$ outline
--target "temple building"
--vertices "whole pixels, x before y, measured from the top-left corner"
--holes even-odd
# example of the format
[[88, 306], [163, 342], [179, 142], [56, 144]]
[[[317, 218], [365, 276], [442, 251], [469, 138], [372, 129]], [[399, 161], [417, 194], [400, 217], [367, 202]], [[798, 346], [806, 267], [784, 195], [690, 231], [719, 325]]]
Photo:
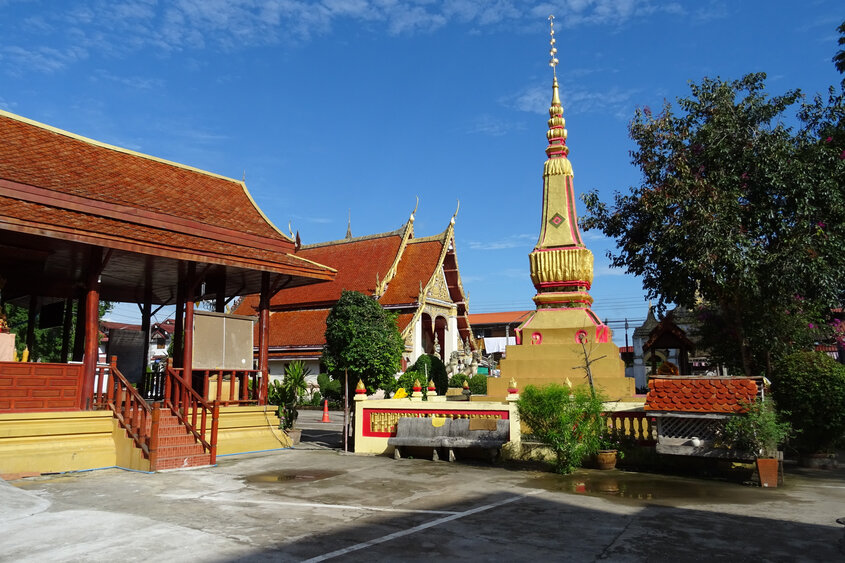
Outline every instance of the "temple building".
[[[453, 357], [464, 357], [475, 348], [467, 312], [467, 300], [461, 283], [455, 249], [453, 217], [445, 230], [437, 235], [420, 238], [414, 236], [414, 213], [406, 223], [394, 231], [353, 238], [349, 229], [345, 239], [300, 246], [297, 256], [337, 269], [337, 277], [332, 281], [311, 286], [283, 289], [272, 298], [270, 305], [271, 339], [269, 345], [270, 374], [281, 377], [287, 364], [295, 360], [306, 362], [312, 380], [321, 372], [320, 361], [325, 340], [326, 320], [331, 309], [339, 299], [343, 290], [357, 291], [373, 297], [387, 310], [397, 314], [397, 324], [405, 343], [402, 369], [424, 354], [437, 354], [447, 365]], [[235, 313], [252, 316], [258, 303], [257, 296], [247, 296]]]
[[[0, 322], [0, 403], [0, 474], [33, 474], [116, 466], [149, 471], [214, 464], [217, 454], [241, 453], [290, 446], [272, 411], [267, 413], [267, 352], [270, 292], [277, 287], [296, 287], [335, 278], [332, 269], [297, 255], [295, 242], [277, 229], [257, 207], [244, 182], [93, 140], [0, 110], [0, 302], [27, 308], [27, 327], [16, 334]], [[154, 308], [175, 305], [173, 359], [153, 385], [135, 385], [122, 372], [119, 357], [100, 362], [99, 305], [103, 301], [137, 304], [141, 313], [141, 335], [149, 333]], [[40, 362], [35, 327], [61, 327], [61, 349], [56, 360]], [[246, 294], [259, 294], [258, 318], [236, 318], [223, 312], [231, 299]], [[141, 338], [140, 346], [121, 355], [140, 372], [148, 361], [150, 339]], [[252, 369], [252, 325], [257, 320], [258, 369]], [[196, 301], [213, 301], [216, 312], [194, 310]], [[15, 361], [15, 339], [25, 344], [27, 353]]]
[[[578, 226], [574, 199], [573, 168], [568, 158], [567, 135], [555, 72], [553, 83], [543, 180], [542, 219], [539, 240], [529, 256], [531, 278], [537, 292], [534, 298], [536, 309], [517, 330], [517, 344], [506, 348], [506, 358], [500, 364], [502, 378], [488, 381], [488, 395], [506, 397], [510, 379], [515, 379], [520, 388], [529, 384], [540, 385], [552, 382], [563, 383], [568, 380], [575, 384], [592, 382], [611, 400], [631, 399], [635, 394], [634, 379], [626, 377], [619, 350], [612, 341], [610, 328], [601, 322], [591, 309], [593, 300], [589, 293], [593, 277], [593, 255], [583, 242]], [[553, 24], [551, 34], [551, 65], [554, 70], [557, 64]]]

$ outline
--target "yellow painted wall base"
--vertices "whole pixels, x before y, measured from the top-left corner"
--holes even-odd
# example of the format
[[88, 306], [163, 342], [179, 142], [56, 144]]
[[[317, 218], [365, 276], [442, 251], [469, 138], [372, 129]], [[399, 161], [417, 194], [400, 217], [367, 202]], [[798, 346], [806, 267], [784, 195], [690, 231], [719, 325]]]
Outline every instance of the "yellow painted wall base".
[[[27, 475], [84, 470], [115, 466], [135, 470], [150, 471], [149, 462], [109, 411], [75, 411], [42, 413], [0, 413], [0, 475]], [[218, 429], [218, 455], [286, 448], [292, 445], [287, 435], [278, 428], [280, 422], [273, 407], [239, 407], [221, 407]]]
[[529, 385], [541, 386], [550, 383], [564, 384], [567, 378], [575, 385], [588, 384], [586, 372], [581, 368], [585, 362], [583, 348], [576, 338], [580, 330], [586, 333], [586, 348], [590, 359], [597, 360], [590, 364], [595, 385], [602, 390], [609, 401], [635, 400], [635, 379], [625, 377], [624, 368], [618, 347], [612, 341], [601, 343], [597, 341], [597, 328], [584, 309], [540, 309], [522, 326], [522, 344], [507, 346], [506, 357], [500, 362], [501, 377], [488, 379], [488, 397], [494, 400], [506, 398], [510, 379], [515, 379], [518, 388], [523, 389]]
[[84, 411], [78, 412], [22, 413], [0, 413], [0, 474], [32, 474], [81, 470], [115, 466], [117, 462], [117, 449], [114, 438], [116, 422], [110, 411]]
[[269, 405], [266, 408], [262, 406], [243, 406], [221, 407], [218, 425], [218, 441], [217, 454], [222, 455], [292, 447], [291, 441], [285, 433], [279, 429], [280, 420], [277, 415], [275, 406]]

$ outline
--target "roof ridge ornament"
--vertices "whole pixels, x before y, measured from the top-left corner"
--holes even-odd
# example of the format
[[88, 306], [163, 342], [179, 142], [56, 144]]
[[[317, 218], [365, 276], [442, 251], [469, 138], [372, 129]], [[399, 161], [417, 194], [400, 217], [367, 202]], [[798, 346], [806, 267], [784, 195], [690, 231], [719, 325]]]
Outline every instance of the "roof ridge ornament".
[[352, 237], [351, 228], [351, 207], [348, 211], [348, 221], [347, 230], [345, 238], [348, 239], [354, 238]]
[[460, 208], [460, 201], [458, 198], [457, 203], [457, 207], [450, 221], [450, 225], [454, 225]]

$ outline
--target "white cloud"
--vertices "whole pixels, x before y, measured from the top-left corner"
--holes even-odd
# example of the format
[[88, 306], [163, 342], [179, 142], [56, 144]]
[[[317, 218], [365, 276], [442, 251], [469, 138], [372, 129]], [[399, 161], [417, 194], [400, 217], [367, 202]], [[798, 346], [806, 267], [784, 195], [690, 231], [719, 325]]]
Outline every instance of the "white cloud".
[[514, 130], [520, 130], [524, 128], [524, 125], [519, 123], [511, 123], [507, 122], [501, 118], [485, 114], [475, 118], [466, 131], [467, 134], [482, 134], [497, 137], [505, 135]]
[[504, 239], [500, 239], [492, 241], [469, 241], [468, 246], [470, 250], [501, 250], [515, 248], [529, 248], [536, 240], [537, 234], [521, 234], [514, 235]]
[[[579, 86], [569, 87], [561, 82], [560, 87], [561, 102], [564, 108], [564, 118], [568, 114], [599, 113], [609, 114], [623, 120], [630, 118], [635, 105], [633, 98], [640, 91], [636, 89], [622, 89], [615, 87], [600, 92], [587, 90]], [[539, 85], [526, 88], [521, 92], [503, 99], [503, 103], [518, 110], [540, 114], [546, 113], [551, 102], [550, 89], [548, 85]]]
[[[5, 48], [3, 58], [7, 67], [32, 68], [42, 72], [53, 72], [77, 60], [87, 51], [120, 57], [142, 47], [152, 47], [167, 52], [215, 47], [226, 51], [251, 46], [284, 43], [302, 43], [330, 32], [333, 25], [343, 22], [375, 24], [367, 27], [372, 33], [386, 32], [393, 35], [429, 33], [450, 24], [470, 26], [468, 32], [475, 33], [484, 28], [498, 28], [507, 25], [518, 31], [534, 29], [537, 21], [552, 12], [563, 14], [557, 21], [563, 27], [576, 25], [611, 26], [630, 25], [632, 20], [660, 12], [678, 13], [682, 11], [677, 3], [665, 3], [654, 0], [567, 0], [557, 3], [510, 0], [237, 0], [174, 0], [170, 2], [151, 0], [89, 0], [72, 3], [68, 8], [45, 11], [29, 18], [36, 44]], [[63, 42], [69, 46], [50, 51], [46, 44], [55, 45]]]

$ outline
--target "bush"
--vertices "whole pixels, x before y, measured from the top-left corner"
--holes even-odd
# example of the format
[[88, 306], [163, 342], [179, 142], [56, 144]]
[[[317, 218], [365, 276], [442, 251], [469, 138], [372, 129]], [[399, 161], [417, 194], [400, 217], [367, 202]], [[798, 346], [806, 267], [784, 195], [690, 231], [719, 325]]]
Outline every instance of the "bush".
[[[421, 385], [426, 388], [429, 380], [434, 380], [436, 390], [439, 395], [445, 395], [447, 389], [449, 385], [449, 381], [444, 363], [436, 355], [422, 355], [416, 361], [406, 372], [411, 371], [416, 373], [419, 378]], [[406, 386], [406, 390], [410, 389]], [[413, 383], [413, 378], [410, 382]]]
[[450, 378], [448, 382], [448, 386], [452, 388], [462, 388], [464, 381], [469, 379], [464, 373], [459, 373], [454, 375]]
[[334, 401], [342, 401], [342, 385], [341, 381], [332, 379], [328, 374], [323, 373], [318, 375], [317, 380], [320, 390], [323, 399], [327, 399], [330, 403]]
[[278, 406], [278, 414], [281, 419], [281, 428], [288, 430], [292, 428], [298, 416], [297, 406], [304, 403], [307, 386], [305, 378], [311, 372], [302, 361], [294, 361], [286, 366], [284, 378], [282, 381], [275, 380], [268, 385], [268, 403]]
[[419, 380], [420, 385], [422, 388], [423, 396], [427, 398], [427, 381], [425, 378], [424, 374], [417, 373], [416, 371], [409, 369], [398, 377], [394, 391], [398, 391], [399, 388], [404, 388], [409, 397], [412, 393], [415, 380]]
[[779, 446], [788, 436], [790, 431], [790, 423], [780, 422], [775, 408], [772, 401], [763, 402], [758, 399], [754, 402], [744, 405], [747, 409], [747, 413], [735, 415], [726, 422], [722, 434], [722, 439], [732, 448], [743, 451], [749, 451], [758, 457], [775, 457]]
[[523, 391], [517, 405], [521, 421], [530, 427], [532, 435], [553, 450], [556, 458], [556, 470], [561, 473], [569, 473], [581, 466], [583, 459], [594, 454], [600, 449], [602, 436], [605, 430], [602, 399], [601, 395], [593, 395], [587, 386], [579, 386], [572, 389], [561, 385], [552, 383], [539, 388], [529, 384]]
[[845, 432], [845, 365], [840, 364], [825, 354], [817, 352], [799, 352], [788, 356], [776, 364], [773, 374], [773, 382], [772, 391], [784, 418], [789, 422], [796, 433], [795, 444], [800, 453], [812, 453], [830, 451]]
[[469, 379], [469, 388], [473, 395], [487, 395], [487, 376], [481, 374], [477, 374]]

